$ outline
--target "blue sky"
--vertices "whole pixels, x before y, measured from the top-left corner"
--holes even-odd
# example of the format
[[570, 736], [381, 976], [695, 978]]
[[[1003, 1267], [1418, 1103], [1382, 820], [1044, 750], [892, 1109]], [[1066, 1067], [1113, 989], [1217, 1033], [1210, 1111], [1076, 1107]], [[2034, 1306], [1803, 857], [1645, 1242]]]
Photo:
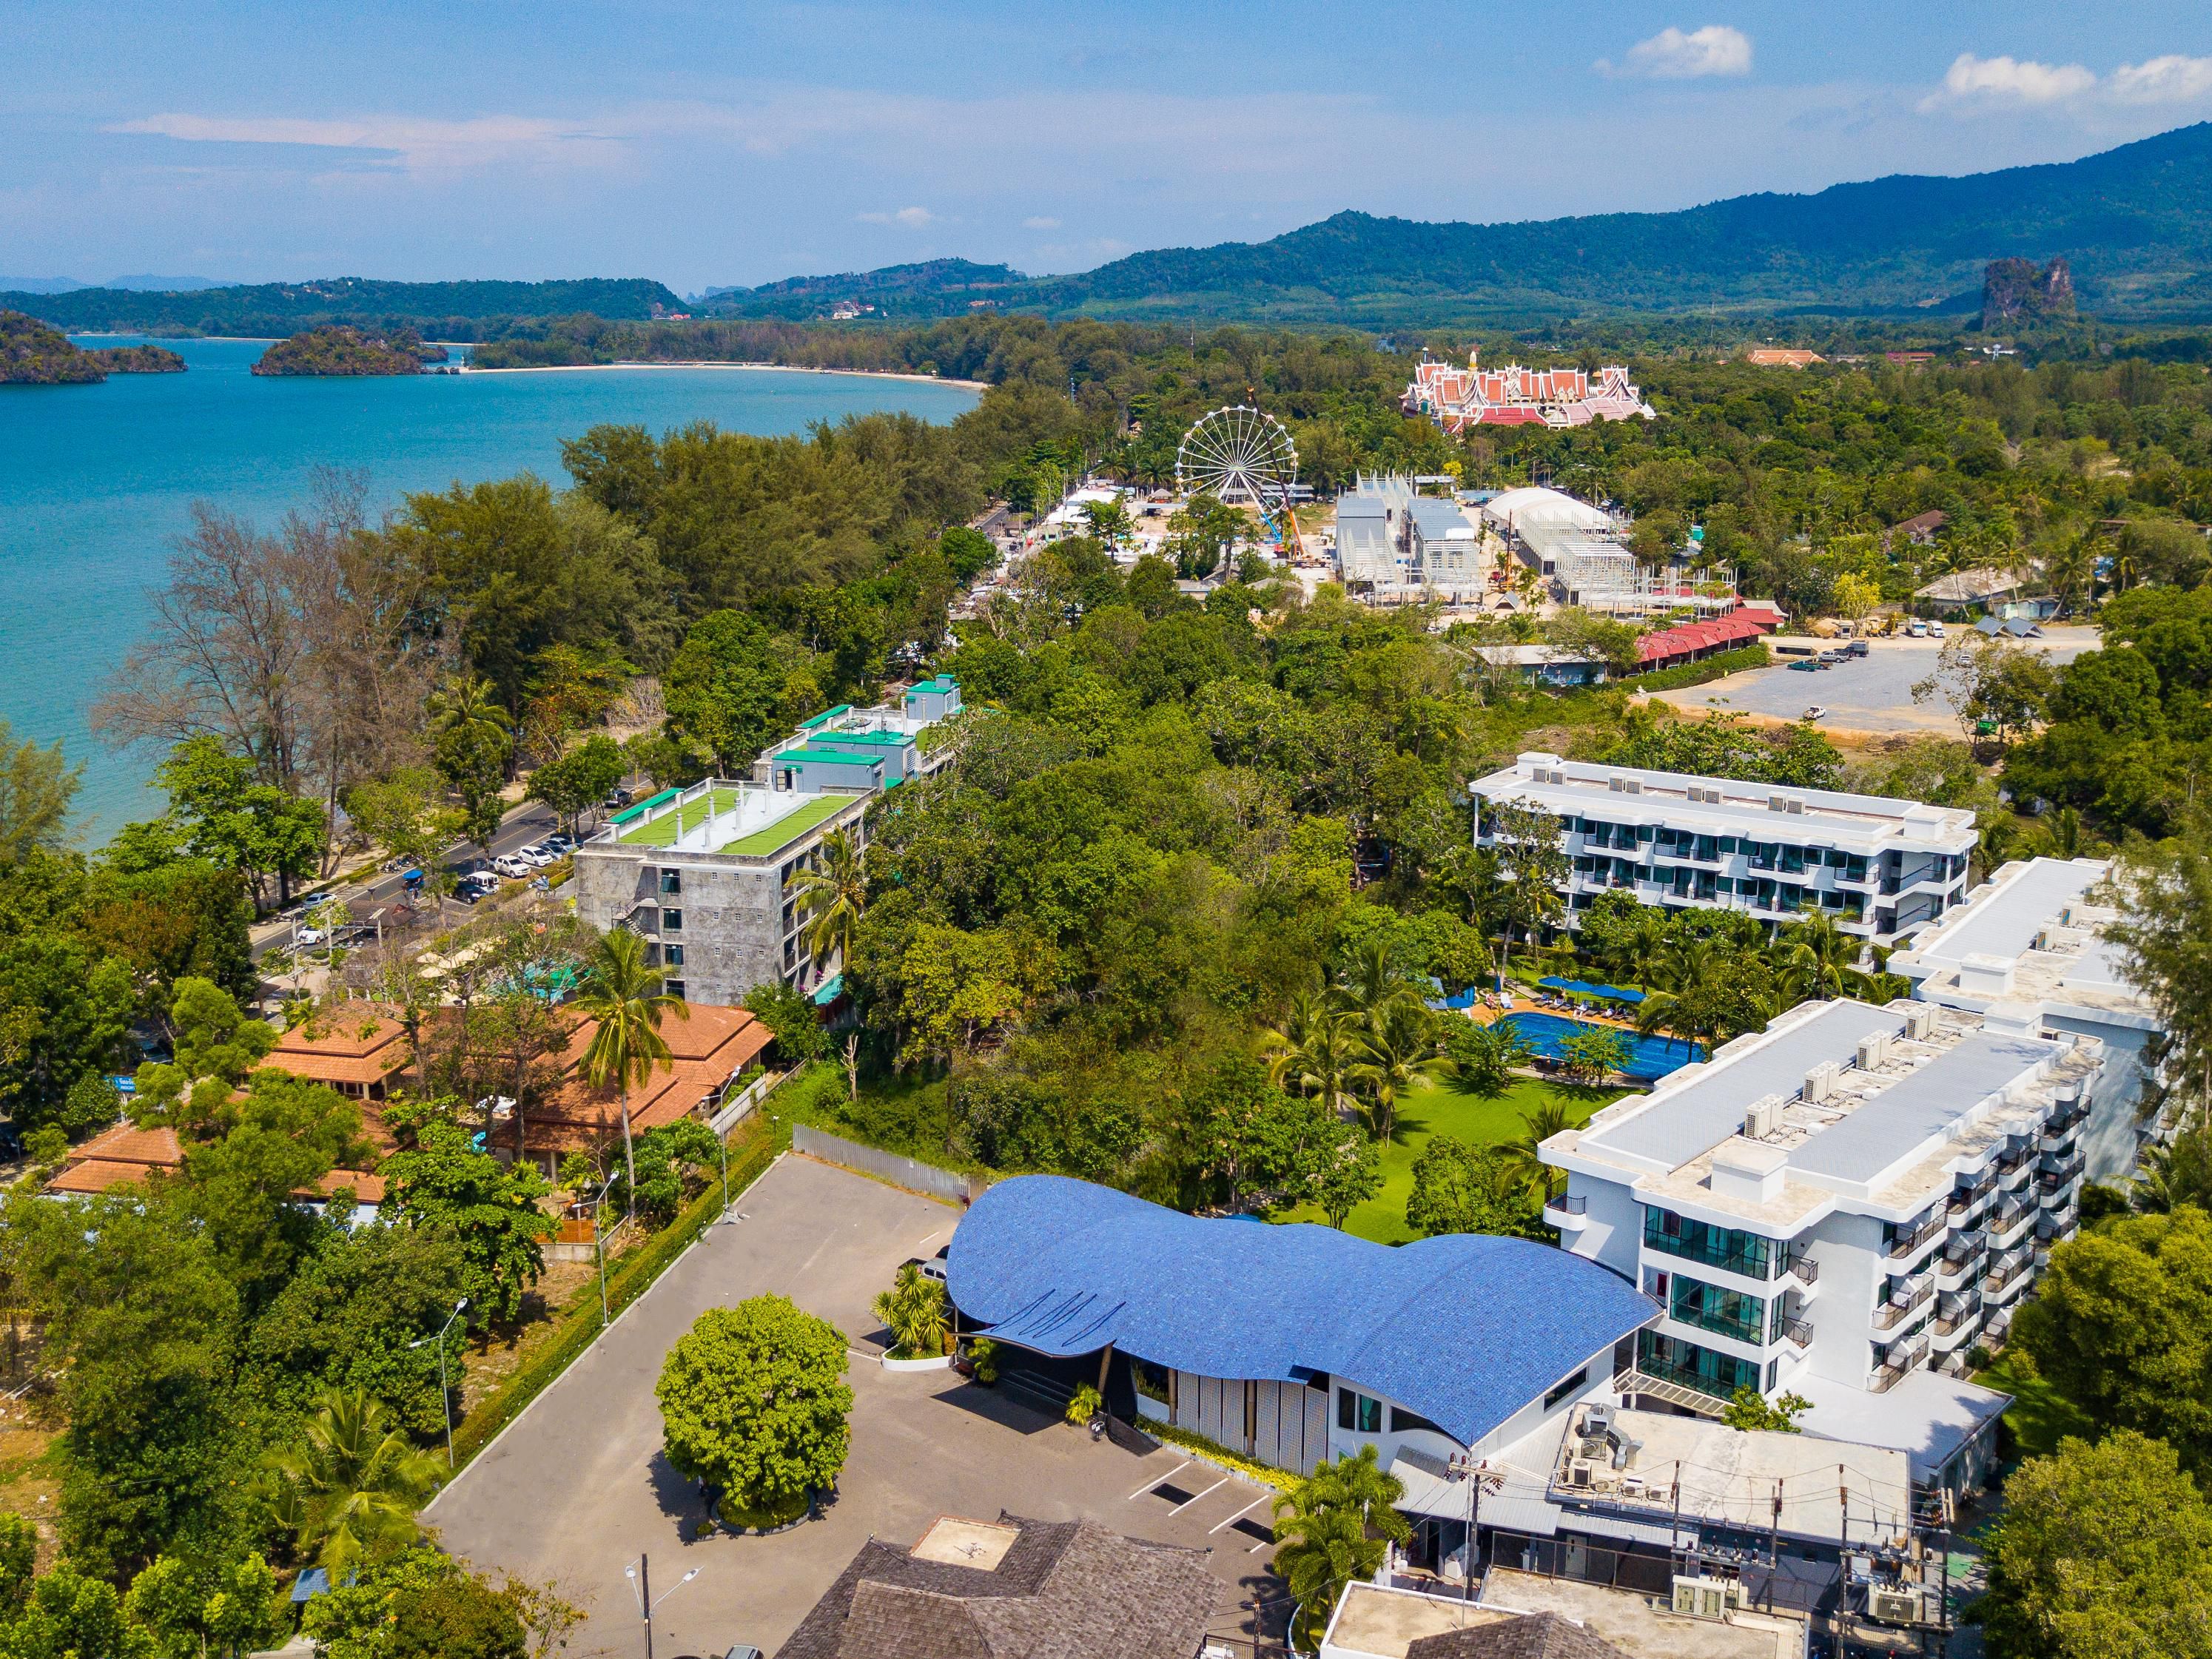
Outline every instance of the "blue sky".
[[1647, 4], [1357, 3], [1251, 0], [801, 4], [330, 0], [0, 0], [0, 39], [10, 43], [0, 128], [0, 273], [94, 280], [145, 270], [223, 278], [656, 276], [682, 290], [959, 253], [1039, 271], [1083, 269], [1139, 247], [1265, 238], [1340, 210], [1478, 221], [1681, 206], [1753, 190], [1802, 190], [1898, 171], [1955, 173], [2076, 156], [2212, 115], [2212, 7], [2201, 1]]

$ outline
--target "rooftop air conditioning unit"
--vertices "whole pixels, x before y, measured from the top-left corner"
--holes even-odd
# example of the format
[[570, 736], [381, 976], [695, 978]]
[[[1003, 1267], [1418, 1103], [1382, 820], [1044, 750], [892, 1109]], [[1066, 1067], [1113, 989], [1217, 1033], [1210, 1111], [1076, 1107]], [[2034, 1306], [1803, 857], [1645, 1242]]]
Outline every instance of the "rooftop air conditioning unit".
[[1586, 1409], [1583, 1422], [1583, 1431], [1587, 1435], [1595, 1436], [1608, 1433], [1612, 1426], [1613, 1408], [1607, 1405], [1593, 1405]]
[[1905, 1036], [1912, 1041], [1925, 1042], [1932, 1036], [1935, 1017], [1935, 1010], [1932, 1005], [1922, 1004], [1909, 1008], [1906, 1014]]
[[1801, 1098], [1808, 1103], [1820, 1103], [1831, 1097], [1836, 1079], [1837, 1068], [1833, 1061], [1824, 1061], [1808, 1070], [1801, 1091]]
[[1590, 1463], [1577, 1459], [1570, 1462], [1567, 1473], [1567, 1484], [1570, 1488], [1588, 1489], [1592, 1486], [1593, 1470]]
[[1769, 811], [1776, 812], [1787, 812], [1789, 803], [1785, 797], [1778, 794], [1769, 796], [1768, 800]]
[[1624, 1470], [1634, 1467], [1638, 1457], [1643, 1449], [1644, 1442], [1632, 1438], [1622, 1438], [1615, 1443], [1611, 1460], [1613, 1468], [1617, 1470]]
[[1920, 1594], [1915, 1589], [1875, 1588], [1869, 1590], [1869, 1617], [1877, 1622], [1896, 1625], [1912, 1625], [1919, 1622], [1922, 1604]]
[[1877, 1032], [1863, 1037], [1856, 1043], [1856, 1063], [1859, 1069], [1872, 1072], [1879, 1069], [1887, 1060], [1891, 1038], [1889, 1033]]
[[2036, 951], [2047, 951], [2052, 948], [2050, 928], [2039, 928], [2034, 935], [2031, 948]]
[[1742, 1132], [1746, 1138], [1755, 1140], [1763, 1139], [1774, 1130], [1778, 1112], [1778, 1101], [1771, 1096], [1754, 1102], [1746, 1109]]
[[1801, 799], [1791, 798], [1787, 800], [1784, 810], [1788, 814], [1802, 815], [1805, 811], [1805, 804]]
[[1608, 788], [1614, 793], [1625, 793], [1627, 781], [1615, 774], [1608, 778]]
[[2064, 927], [2074, 927], [2074, 908], [2070, 904], [2062, 908], [2057, 917], [2058, 925]]
[[1621, 787], [1624, 793], [1638, 794], [1642, 792], [1642, 780], [1633, 777], [1630, 777], [1621, 780]]

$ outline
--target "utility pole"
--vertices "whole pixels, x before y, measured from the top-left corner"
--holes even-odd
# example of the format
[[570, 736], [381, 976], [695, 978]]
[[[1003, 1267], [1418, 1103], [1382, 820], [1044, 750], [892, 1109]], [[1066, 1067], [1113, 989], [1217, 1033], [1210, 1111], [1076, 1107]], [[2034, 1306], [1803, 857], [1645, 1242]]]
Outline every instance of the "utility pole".
[[652, 1612], [648, 1558], [641, 1552], [639, 1563], [641, 1604], [645, 1644], [645, 1659], [653, 1659], [653, 1651]]
[[1778, 1528], [1782, 1505], [1782, 1483], [1778, 1479], [1775, 1483], [1771, 1505], [1770, 1536], [1769, 1573], [1767, 1586], [1767, 1611], [1772, 1612], [1774, 1599], [1774, 1583], [1778, 1570]]

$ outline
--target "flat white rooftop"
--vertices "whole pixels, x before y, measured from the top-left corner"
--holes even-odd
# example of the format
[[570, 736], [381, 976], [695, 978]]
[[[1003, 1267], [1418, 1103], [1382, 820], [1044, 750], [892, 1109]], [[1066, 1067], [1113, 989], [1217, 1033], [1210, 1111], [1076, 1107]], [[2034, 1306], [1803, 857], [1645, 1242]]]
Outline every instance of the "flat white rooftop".
[[1892, 957], [1891, 969], [1913, 979], [1923, 999], [1981, 1009], [2006, 1002], [2148, 1029], [2156, 1018], [2147, 999], [2128, 981], [2119, 952], [2105, 939], [2104, 929], [2118, 918], [2118, 911], [2092, 901], [2111, 869], [2106, 860], [2038, 859], [2006, 864], [1939, 925], [1917, 939], [1911, 950]]
[[1538, 750], [1522, 753], [1513, 765], [1474, 781], [1469, 787], [1480, 797], [1521, 801], [1565, 817], [1586, 814], [1615, 823], [1661, 824], [1720, 835], [1745, 836], [1871, 853], [1913, 844], [1945, 851], [1961, 851], [1973, 841], [1974, 813], [1896, 799], [1571, 761]]

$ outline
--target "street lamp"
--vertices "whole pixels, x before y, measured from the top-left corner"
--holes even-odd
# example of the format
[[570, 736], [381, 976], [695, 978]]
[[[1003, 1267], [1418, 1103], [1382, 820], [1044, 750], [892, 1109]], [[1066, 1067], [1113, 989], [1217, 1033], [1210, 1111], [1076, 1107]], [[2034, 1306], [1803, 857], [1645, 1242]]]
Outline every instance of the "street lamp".
[[697, 1577], [701, 1570], [696, 1566], [674, 1586], [656, 1600], [650, 1595], [648, 1557], [642, 1553], [635, 1566], [625, 1566], [625, 1575], [630, 1581], [634, 1596], [639, 1607], [644, 1627], [646, 1659], [653, 1659], [653, 1615], [654, 1611], [678, 1589]]
[[434, 1340], [438, 1343], [441, 1396], [441, 1414], [444, 1419], [449, 1470], [454, 1464], [449, 1394], [447, 1384], [445, 1338], [455, 1319], [459, 1318], [468, 1306], [468, 1297], [459, 1299], [435, 1339], [423, 1338], [408, 1345], [410, 1351]]
[[594, 1242], [602, 1306], [602, 1335], [610, 1323], [610, 1318], [605, 1267], [604, 1241], [604, 1205], [616, 1176], [611, 1173], [602, 1185], [594, 1200]]

